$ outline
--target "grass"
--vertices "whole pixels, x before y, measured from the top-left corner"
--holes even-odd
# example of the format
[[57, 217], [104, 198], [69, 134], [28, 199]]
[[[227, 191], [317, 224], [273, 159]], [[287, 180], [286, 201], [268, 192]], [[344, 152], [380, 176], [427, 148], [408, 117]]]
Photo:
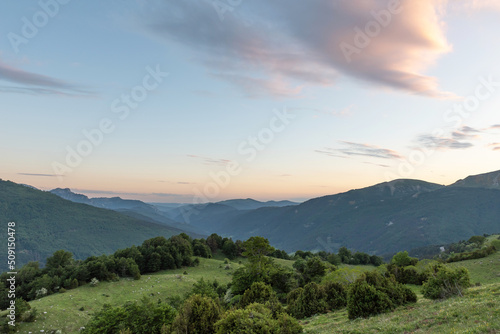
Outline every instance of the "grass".
[[[19, 333], [39, 332], [43, 330], [47, 332], [59, 329], [64, 333], [78, 333], [80, 327], [85, 326], [91, 317], [92, 313], [100, 310], [105, 302], [114, 306], [124, 305], [127, 301], [139, 300], [144, 296], [151, 296], [151, 298], [164, 300], [175, 295], [182, 295], [190, 291], [194, 283], [201, 278], [212, 281], [216, 278], [220, 284], [226, 284], [231, 281], [232, 273], [241, 266], [237, 261], [230, 263], [231, 269], [227, 271], [222, 261], [214, 259], [200, 259], [200, 265], [196, 267], [165, 271], [142, 276], [140, 280], [122, 279], [117, 282], [101, 282], [97, 287], [91, 287], [87, 285], [63, 293], [59, 293], [42, 298], [38, 300], [30, 301], [30, 305], [38, 310], [39, 314], [35, 323], [23, 323], [19, 325]], [[186, 270], [189, 275], [182, 275]], [[79, 310], [83, 307], [83, 311]]]
[[461, 298], [457, 297], [442, 301], [433, 301], [420, 298], [417, 304], [401, 307], [392, 312], [365, 319], [348, 320], [346, 309], [328, 314], [320, 315], [301, 321], [306, 333], [312, 334], [333, 333], [365, 334], [370, 333], [430, 333], [434, 334], [445, 333], [500, 333], [500, 283], [496, 283], [486, 286], [470, 288], [465, 296]]
[[[494, 333], [500, 333], [500, 267], [500, 251], [484, 259], [470, 260], [449, 264], [449, 266], [464, 266], [470, 271], [472, 283], [480, 282], [483, 286], [471, 288], [463, 298], [454, 298], [437, 302], [424, 299], [421, 294], [421, 286], [409, 286], [419, 297], [418, 303], [410, 306], [401, 307], [390, 313], [380, 315], [367, 319], [348, 320], [346, 309], [330, 313], [316, 316], [301, 321], [306, 333], [312, 334], [331, 333]], [[149, 275], [143, 275], [141, 280], [122, 279], [117, 282], [102, 282], [96, 287], [85, 286], [30, 302], [31, 306], [38, 309], [39, 315], [35, 323], [19, 325], [19, 333], [34, 333], [42, 331], [48, 332], [59, 329], [64, 333], [75, 333], [90, 320], [92, 313], [100, 310], [105, 302], [114, 306], [123, 305], [128, 301], [139, 300], [144, 296], [164, 300], [169, 297], [188, 293], [195, 282], [201, 278], [212, 281], [216, 279], [222, 284], [230, 283], [232, 274], [248, 260], [238, 258], [230, 263], [231, 270], [225, 270], [224, 258], [221, 254], [212, 259], [200, 259], [200, 265], [196, 267], [165, 271]], [[275, 259], [278, 264], [291, 268], [294, 262], [289, 260]], [[374, 266], [346, 266], [362, 270], [373, 270]], [[237, 263], [242, 260], [242, 264]]]
[[470, 274], [471, 280], [472, 283], [476, 283], [487, 284], [496, 282], [500, 282], [500, 251], [498, 251], [493, 254], [485, 258], [462, 261], [448, 264], [452, 268], [460, 267], [464, 267], [468, 269]]
[[488, 333], [500, 333], [500, 251], [485, 258], [474, 260], [470, 260], [447, 264], [451, 267], [463, 266], [469, 270], [472, 283], [481, 283], [482, 286], [470, 288], [462, 299], [457, 297], [442, 301], [433, 301], [424, 299], [421, 293], [421, 286], [408, 285], [418, 295], [418, 303], [410, 306], [400, 307], [392, 312], [365, 319], [348, 320], [346, 309], [305, 319], [301, 323], [304, 327], [305, 333], [314, 334], [347, 333], [351, 334], [372, 333]]

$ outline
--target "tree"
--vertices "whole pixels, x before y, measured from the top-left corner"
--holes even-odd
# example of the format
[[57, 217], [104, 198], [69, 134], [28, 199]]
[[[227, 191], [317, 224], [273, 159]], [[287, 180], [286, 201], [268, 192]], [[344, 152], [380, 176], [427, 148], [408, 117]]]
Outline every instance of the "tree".
[[73, 254], [70, 252], [62, 250], [59, 250], [55, 252], [54, 253], [51, 257], [47, 258], [46, 265], [46, 270], [50, 272], [58, 271], [60, 274], [60, 270], [72, 264], [73, 264]]
[[274, 248], [270, 246], [269, 241], [264, 238], [259, 236], [255, 236], [250, 238], [244, 242], [243, 246], [245, 250], [243, 253], [244, 256], [248, 257], [249, 261], [253, 268], [257, 273], [261, 273], [266, 265], [270, 263], [265, 256], [274, 251]]
[[188, 298], [183, 304], [179, 311], [179, 312], [172, 325], [172, 332], [177, 334], [206, 333], [215, 333], [215, 323], [220, 319], [222, 312], [219, 303], [211, 298], [195, 294]]
[[277, 301], [277, 297], [275, 293], [270, 286], [262, 282], [254, 282], [249, 289], [245, 291], [240, 301], [240, 307], [243, 308], [253, 303], [265, 304], [266, 301]]
[[391, 263], [399, 267], [404, 267], [412, 265], [416, 265], [418, 261], [418, 259], [410, 257], [407, 251], [401, 251], [403, 252], [399, 252], [392, 257]]
[[222, 247], [222, 237], [214, 233], [210, 235], [206, 240], [207, 245], [209, 246], [213, 254], [214, 253], [218, 250], [216, 249], [218, 249]]
[[352, 256], [352, 254], [350, 250], [349, 250], [345, 247], [341, 247], [338, 252], [339, 257], [340, 256], [342, 263], [346, 263], [346, 264], [350, 263]]
[[224, 242], [222, 249], [223, 254], [225, 254], [229, 259], [233, 260], [238, 255], [237, 250], [236, 244], [231, 240], [233, 239], [229, 239]]

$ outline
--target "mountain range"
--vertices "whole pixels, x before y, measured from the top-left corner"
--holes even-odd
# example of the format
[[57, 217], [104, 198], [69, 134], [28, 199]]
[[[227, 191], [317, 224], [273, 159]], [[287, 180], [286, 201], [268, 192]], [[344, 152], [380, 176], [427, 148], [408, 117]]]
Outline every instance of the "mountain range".
[[[159, 235], [168, 236], [184, 232], [197, 237], [214, 233], [242, 240], [258, 235], [268, 238], [273, 246], [291, 252], [297, 250], [323, 250], [335, 252], [342, 246], [373, 254], [384, 255], [429, 245], [440, 245], [467, 239], [473, 235], [500, 233], [500, 171], [465, 177], [448, 186], [411, 179], [400, 179], [342, 193], [315, 198], [299, 204], [287, 201], [258, 202], [252, 199], [240, 199], [194, 205], [167, 203], [149, 203], [118, 198], [89, 198], [66, 189], [54, 189], [50, 193], [7, 181], [0, 181], [0, 221], [15, 221], [19, 262], [38, 260], [42, 262], [56, 250], [65, 249], [74, 253], [76, 258], [113, 252], [119, 248], [141, 243], [145, 239]], [[5, 244], [7, 238], [1, 238], [0, 247]]]
[[315, 198], [300, 204], [286, 201], [278, 202], [259, 202], [251, 199], [230, 200], [214, 203], [160, 208], [161, 212], [171, 220], [184, 223], [179, 226], [190, 226], [193, 231], [206, 234], [217, 233], [221, 235], [243, 240], [255, 235], [260, 235], [269, 239], [274, 246], [289, 251], [300, 249], [336, 251], [342, 246], [366, 252], [382, 255], [433, 244], [443, 244], [457, 241], [477, 234], [500, 232], [500, 170], [479, 175], [469, 176], [448, 186], [418, 180], [402, 179], [386, 182], [365, 188], [352, 190], [344, 193]]

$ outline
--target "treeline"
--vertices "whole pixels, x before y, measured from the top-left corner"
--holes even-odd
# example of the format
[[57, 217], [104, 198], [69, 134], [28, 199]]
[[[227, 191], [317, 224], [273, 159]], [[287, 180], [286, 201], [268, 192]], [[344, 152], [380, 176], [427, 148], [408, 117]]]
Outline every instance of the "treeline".
[[[63, 292], [94, 281], [112, 281], [117, 280], [121, 277], [131, 277], [135, 279], [140, 279], [141, 275], [166, 269], [174, 269], [186, 266], [194, 266], [200, 261], [192, 258], [194, 254], [204, 257], [211, 257], [211, 251], [205, 240], [192, 239], [184, 233], [170, 238], [158, 237], [147, 240], [140, 246], [134, 246], [117, 251], [111, 255], [92, 256], [84, 260], [74, 260], [72, 253], [62, 250], [56, 251], [46, 262], [46, 266], [42, 269], [37, 262], [30, 262], [17, 271], [15, 297], [28, 301], [58, 292]], [[0, 277], [0, 310], [8, 307], [7, 279], [11, 276], [4, 272]]]
[[304, 259], [312, 257], [317, 256], [323, 260], [328, 262], [334, 265], [346, 264], [353, 265], [369, 265], [378, 266], [384, 263], [383, 258], [379, 256], [374, 255], [370, 255], [366, 253], [358, 251], [354, 253], [345, 247], [341, 247], [337, 254], [324, 251], [320, 251], [316, 253], [309, 251], [303, 251], [299, 250], [295, 252], [293, 257], [284, 257], [274, 256], [275, 253], [280, 251], [275, 251], [269, 256], [278, 257], [276, 258], [295, 259], [300, 258]]
[[[421, 247], [414, 249], [409, 252], [411, 256], [417, 257], [420, 259], [431, 259], [447, 261], [452, 258], [461, 253], [472, 253], [481, 250], [484, 246], [489, 234], [485, 234], [483, 235], [478, 235], [470, 237], [468, 240], [461, 240], [457, 242], [440, 246], [438, 245], [433, 245]], [[493, 240], [491, 245], [495, 245], [498, 251], [500, 248], [500, 241]], [[462, 260], [453, 260], [450, 262], [456, 262]], [[478, 256], [477, 252], [474, 256]]]

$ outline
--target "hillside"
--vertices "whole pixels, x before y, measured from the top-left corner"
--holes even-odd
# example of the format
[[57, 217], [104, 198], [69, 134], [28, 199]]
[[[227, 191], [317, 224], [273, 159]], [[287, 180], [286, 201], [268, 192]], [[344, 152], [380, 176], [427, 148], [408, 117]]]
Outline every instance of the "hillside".
[[[111, 253], [118, 249], [128, 247], [133, 244], [139, 244], [149, 238], [161, 235], [167, 237], [184, 232], [175, 228], [134, 218], [109, 210], [72, 202], [50, 193], [23, 186], [7, 181], [0, 181], [0, 219], [5, 227], [7, 222], [12, 221], [16, 223], [16, 243], [17, 263], [18, 267], [29, 261], [40, 261], [41, 263], [56, 250], [62, 249], [72, 252], [77, 259], [83, 259], [89, 256]], [[6, 248], [7, 237], [5, 228], [1, 234], [0, 247]], [[2, 262], [0, 270], [5, 271], [7, 266]]]
[[336, 251], [342, 245], [358, 250], [382, 255], [396, 252], [402, 249], [411, 249], [427, 245], [449, 243], [474, 235], [486, 233], [491, 234], [500, 231], [500, 190], [475, 187], [444, 186], [417, 180], [397, 180], [365, 188], [313, 199], [299, 205], [279, 208], [268, 207], [241, 213], [230, 219], [212, 219], [201, 214], [197, 217], [197, 224], [205, 223], [213, 232], [243, 240], [253, 235], [260, 235], [269, 239], [274, 246], [290, 251], [299, 249]]
[[[462, 333], [483, 333], [500, 329], [500, 305], [498, 299], [500, 292], [500, 275], [490, 280], [499, 268], [494, 266], [478, 267], [471, 261], [464, 261], [453, 265], [464, 265], [470, 270], [473, 283], [481, 283], [483, 286], [470, 288], [464, 298], [453, 298], [443, 301], [433, 301], [424, 299], [420, 293], [420, 287], [412, 286], [419, 295], [419, 303], [400, 307], [392, 312], [363, 319], [349, 320], [345, 309], [307, 318], [301, 321], [305, 333], [315, 334], [344, 333], [402, 333], [406, 332], [437, 333], [449, 333], [453, 330]], [[186, 294], [200, 277], [211, 281], [215, 279], [222, 284], [229, 283], [235, 270], [241, 267], [238, 259], [229, 264], [232, 269], [226, 270], [221, 256], [214, 259], [200, 259], [200, 266], [165, 271], [144, 275], [137, 281], [125, 277], [115, 282], [101, 282], [96, 288], [86, 285], [62, 293], [58, 293], [30, 302], [31, 306], [39, 310], [37, 323], [24, 323], [19, 327], [20, 333], [39, 332], [43, 330], [47, 332], [59, 329], [64, 333], [78, 333], [79, 328], [86, 325], [93, 312], [99, 311], [104, 304], [115, 306], [122, 305], [129, 301], [138, 301], [144, 296], [149, 298], [165, 300], [170, 297]], [[499, 252], [480, 260], [486, 263], [500, 261], [500, 253]], [[275, 259], [279, 264], [291, 268], [294, 261]], [[363, 270], [373, 270], [372, 266], [354, 266]]]
[[489, 189], [500, 189], [500, 171], [496, 171], [479, 175], [469, 176], [463, 180], [459, 180], [450, 186], [461, 187], [486, 188]]
[[69, 188], [57, 188], [50, 191], [52, 193], [62, 198], [73, 202], [86, 204], [92, 206], [116, 211], [128, 216], [142, 220], [166, 225], [171, 227], [188, 231], [195, 234], [199, 234], [202, 232], [191, 226], [186, 224], [182, 224], [169, 218], [167, 215], [154, 205], [137, 200], [123, 199], [119, 197], [105, 198], [106, 197], [90, 198], [82, 194], [73, 193]]

